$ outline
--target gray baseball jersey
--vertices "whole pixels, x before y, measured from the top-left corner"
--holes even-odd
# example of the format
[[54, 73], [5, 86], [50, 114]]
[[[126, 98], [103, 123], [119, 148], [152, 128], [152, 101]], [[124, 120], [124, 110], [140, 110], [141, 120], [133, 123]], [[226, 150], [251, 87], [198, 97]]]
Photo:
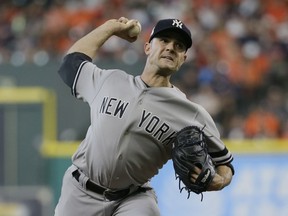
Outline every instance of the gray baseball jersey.
[[216, 164], [224, 164], [232, 161], [232, 156], [220, 139], [219, 133], [210, 115], [199, 105], [192, 102], [176, 87], [149, 87], [142, 81], [140, 76], [133, 76], [118, 69], [105, 70], [92, 63], [90, 58], [81, 53], [74, 53], [66, 56], [65, 60], [61, 67], [59, 72], [65, 82], [71, 87], [73, 95], [89, 104], [91, 111], [91, 123], [85, 138], [72, 158], [73, 164], [80, 169], [93, 181], [103, 186], [114, 189], [126, 188], [131, 185], [142, 185], [158, 173], [159, 169], [171, 158], [171, 144], [176, 132], [188, 125], [199, 125], [209, 137], [209, 152]]

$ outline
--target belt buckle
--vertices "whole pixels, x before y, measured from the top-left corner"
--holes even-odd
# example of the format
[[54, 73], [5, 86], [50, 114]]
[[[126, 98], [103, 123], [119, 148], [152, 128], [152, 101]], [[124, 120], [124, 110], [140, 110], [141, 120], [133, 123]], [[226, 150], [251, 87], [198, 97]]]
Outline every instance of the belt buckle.
[[129, 194], [130, 189], [129, 191], [129, 189], [125, 190], [115, 191], [107, 189], [107, 190], [104, 191], [103, 194], [104, 197], [111, 201], [114, 201], [124, 197]]

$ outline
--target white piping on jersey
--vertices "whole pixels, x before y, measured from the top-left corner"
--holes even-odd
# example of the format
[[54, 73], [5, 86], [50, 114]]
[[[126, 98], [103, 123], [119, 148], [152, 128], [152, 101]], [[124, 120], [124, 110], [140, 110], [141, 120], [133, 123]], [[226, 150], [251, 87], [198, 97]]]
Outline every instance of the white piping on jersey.
[[229, 151], [227, 154], [220, 157], [214, 157], [213, 159], [217, 164], [221, 164], [230, 163], [233, 159], [232, 155]]
[[76, 97], [76, 87], [77, 81], [79, 77], [81, 70], [82, 69], [84, 64], [88, 62], [89, 61], [83, 61], [80, 65], [75, 76], [72, 87], [72, 95]]

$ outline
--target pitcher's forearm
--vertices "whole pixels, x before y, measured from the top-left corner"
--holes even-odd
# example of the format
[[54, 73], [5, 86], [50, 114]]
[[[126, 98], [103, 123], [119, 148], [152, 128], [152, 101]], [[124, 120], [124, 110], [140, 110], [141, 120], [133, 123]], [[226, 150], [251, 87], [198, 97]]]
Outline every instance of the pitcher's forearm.
[[80, 52], [85, 54], [93, 59], [97, 56], [97, 53], [99, 49], [110, 37], [114, 35], [129, 42], [133, 42], [136, 41], [138, 36], [134, 36], [134, 37], [129, 36], [129, 30], [133, 28], [136, 24], [137, 26], [137, 21], [133, 19], [133, 22], [127, 22], [129, 21], [126, 17], [122, 17], [118, 19], [111, 19], [107, 21], [74, 43], [70, 49], [69, 49], [67, 54], [75, 52]]
[[93, 30], [89, 33], [74, 43], [70, 49], [69, 49], [67, 54], [75, 52], [80, 52], [85, 54], [93, 59], [95, 58], [99, 49], [113, 34], [113, 26], [106, 22], [104, 24]]

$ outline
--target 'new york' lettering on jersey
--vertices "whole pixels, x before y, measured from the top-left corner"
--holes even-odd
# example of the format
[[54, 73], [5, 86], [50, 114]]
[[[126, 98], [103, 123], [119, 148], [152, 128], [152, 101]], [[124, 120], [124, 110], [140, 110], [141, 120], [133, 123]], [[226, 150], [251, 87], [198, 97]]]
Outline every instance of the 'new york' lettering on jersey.
[[104, 97], [100, 108], [100, 113], [103, 113], [109, 115], [113, 115], [111, 116], [122, 118], [125, 111], [129, 103], [125, 102], [120, 99], [115, 98], [111, 97]]
[[173, 141], [174, 134], [175, 136], [176, 131], [169, 132], [170, 126], [166, 123], [162, 121], [160, 117], [157, 116], [152, 114], [151, 112], [146, 112], [148, 111], [144, 110], [143, 109], [142, 116], [137, 127], [144, 128], [144, 130], [156, 139], [165, 145], [170, 144], [172, 140]]
[[[143, 110], [142, 113], [138, 126], [139, 128], [143, 128], [146, 132], [165, 145], [169, 144], [172, 141], [176, 131], [173, 131], [169, 133], [170, 126], [166, 123], [161, 120], [161, 117], [154, 115], [146, 110]], [[129, 102], [125, 102], [120, 99], [114, 98], [104, 97], [100, 108], [100, 113], [108, 115], [115, 117], [122, 118], [124, 113], [126, 109], [129, 104]]]

